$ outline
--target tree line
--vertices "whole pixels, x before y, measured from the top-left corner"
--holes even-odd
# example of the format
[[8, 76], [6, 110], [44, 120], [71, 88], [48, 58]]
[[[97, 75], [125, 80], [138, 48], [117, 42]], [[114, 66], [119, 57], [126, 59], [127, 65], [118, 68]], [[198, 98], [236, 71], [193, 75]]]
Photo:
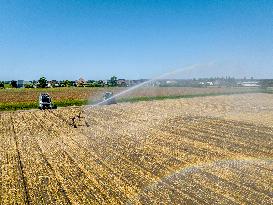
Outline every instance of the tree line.
[[[73, 86], [78, 87], [104, 87], [106, 84], [101, 80], [96, 81], [78, 82], [77, 84], [73, 81], [67, 80], [63, 80], [65, 81], [61, 81], [61, 86], [57, 86], [60, 87], [69, 87]], [[27, 88], [33, 88], [35, 87], [40, 88], [44, 88], [48, 87], [48, 80], [45, 78], [47, 77], [42, 77], [36, 82], [24, 84], [24, 87]], [[113, 87], [118, 86], [118, 81], [116, 76], [112, 76], [108, 82], [107, 85]], [[9, 87], [12, 88], [18, 88], [18, 84], [17, 81], [13, 80], [11, 82], [10, 80]], [[0, 81], [0, 88], [5, 88], [5, 83], [2, 81]], [[51, 85], [51, 87], [55, 87], [55, 85]], [[125, 86], [124, 84], [123, 86]]]

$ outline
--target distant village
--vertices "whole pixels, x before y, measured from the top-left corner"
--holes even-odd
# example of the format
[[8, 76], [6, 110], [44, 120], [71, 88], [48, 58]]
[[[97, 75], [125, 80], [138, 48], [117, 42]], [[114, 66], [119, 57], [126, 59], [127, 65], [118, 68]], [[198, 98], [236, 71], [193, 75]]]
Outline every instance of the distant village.
[[[114, 76], [107, 80], [86, 80], [82, 77], [77, 80], [48, 80], [44, 77], [39, 78], [41, 79], [30, 81], [19, 80], [5, 81], [0, 81], [0, 88], [47, 88], [70, 87], [129, 87], [143, 83], [150, 80], [148, 79], [128, 80], [124, 79], [120, 79]], [[182, 79], [167, 79], [153, 80], [145, 85], [149, 86], [160, 87], [220, 87], [224, 86], [229, 87], [273, 87], [273, 80], [267, 79], [258, 79], [250, 78], [236, 79], [232, 77], [214, 77], [216, 78]]]

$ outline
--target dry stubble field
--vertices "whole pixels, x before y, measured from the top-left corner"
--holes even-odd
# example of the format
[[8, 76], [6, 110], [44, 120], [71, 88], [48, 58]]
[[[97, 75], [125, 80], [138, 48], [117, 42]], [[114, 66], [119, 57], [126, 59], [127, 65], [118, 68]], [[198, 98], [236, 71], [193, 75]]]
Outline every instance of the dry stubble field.
[[273, 204], [273, 95], [267, 94], [245, 94], [238, 95], [155, 101], [134, 103], [129, 103], [85, 109], [77, 107], [66, 108], [50, 111], [27, 111], [5, 112], [0, 113], [0, 158], [1, 162], [0, 193], [1, 204], [160, 204]]

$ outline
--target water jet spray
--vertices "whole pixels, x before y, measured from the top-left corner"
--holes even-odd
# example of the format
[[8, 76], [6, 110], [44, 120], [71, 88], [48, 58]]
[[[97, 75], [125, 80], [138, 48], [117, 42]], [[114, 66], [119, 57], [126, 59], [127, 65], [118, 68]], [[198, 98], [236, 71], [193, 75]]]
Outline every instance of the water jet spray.
[[126, 90], [120, 92], [107, 99], [92, 105], [89, 105], [84, 108], [85, 111], [85, 109], [87, 110], [97, 106], [107, 104], [107, 102], [117, 98], [135, 90], [142, 87], [146, 85], [148, 85], [158, 80], [166, 78], [175, 74], [188, 72], [196, 69], [202, 67], [206, 67], [211, 66], [215, 64], [215, 62], [210, 62], [206, 64], [195, 64], [187, 66], [185, 66], [182, 68], [171, 71], [160, 75], [142, 83], [136, 85]]

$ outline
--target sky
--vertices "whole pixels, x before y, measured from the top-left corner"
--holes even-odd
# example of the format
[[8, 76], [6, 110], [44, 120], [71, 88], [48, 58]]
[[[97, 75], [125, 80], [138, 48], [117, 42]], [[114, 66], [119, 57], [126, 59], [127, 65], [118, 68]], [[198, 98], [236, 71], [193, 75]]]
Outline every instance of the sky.
[[103, 0], [60, 0], [56, 1], [24, 0], [0, 0], [0, 80], [8, 80], [17, 79], [32, 80], [44, 76], [49, 79], [68, 79], [73, 80], [82, 77], [86, 79], [108, 79], [114, 75], [120, 78], [132, 79], [151, 78], [176, 69], [182, 69], [192, 64], [205, 65], [189, 72], [181, 73], [181, 78], [226, 76], [241, 77], [273, 78], [273, 24], [273, 0], [267, 0], [178, 0]]

